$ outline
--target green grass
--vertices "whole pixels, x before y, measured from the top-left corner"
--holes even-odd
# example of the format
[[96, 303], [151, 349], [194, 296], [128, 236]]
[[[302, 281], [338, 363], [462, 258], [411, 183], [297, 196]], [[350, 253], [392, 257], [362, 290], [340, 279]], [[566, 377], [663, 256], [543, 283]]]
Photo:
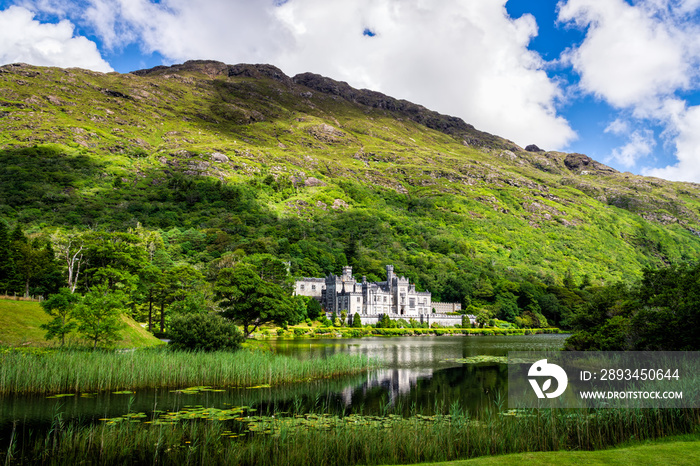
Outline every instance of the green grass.
[[[59, 342], [55, 340], [48, 341], [44, 338], [46, 331], [40, 328], [40, 325], [48, 322], [50, 318], [42, 309], [38, 302], [26, 301], [17, 301], [9, 299], [0, 299], [0, 346], [21, 347], [50, 347], [57, 346]], [[156, 338], [128, 316], [121, 316], [125, 326], [121, 333], [121, 338], [114, 346], [118, 348], [137, 348], [163, 345], [163, 342]], [[67, 336], [67, 345], [89, 345], [74, 332]]]
[[247, 387], [263, 385], [273, 385], [359, 373], [378, 366], [377, 362], [366, 357], [341, 354], [318, 360], [303, 361], [292, 357], [277, 355], [270, 352], [245, 349], [234, 352], [214, 352], [210, 353], [171, 351], [164, 347], [123, 352], [119, 351], [37, 350], [32, 351], [8, 350], [0, 353], [0, 394], [65, 393], [128, 390], [147, 388], [165, 388], [178, 389], [197, 386], [230, 387]]
[[596, 451], [568, 451], [523, 453], [488, 457], [482, 457], [469, 460], [432, 463], [420, 463], [424, 466], [480, 466], [503, 465], [549, 465], [553, 466], [566, 465], [591, 465], [595, 464], [624, 465], [666, 465], [670, 466], [697, 465], [700, 458], [700, 434], [672, 437], [647, 442], [641, 445], [634, 443], [629, 446]]

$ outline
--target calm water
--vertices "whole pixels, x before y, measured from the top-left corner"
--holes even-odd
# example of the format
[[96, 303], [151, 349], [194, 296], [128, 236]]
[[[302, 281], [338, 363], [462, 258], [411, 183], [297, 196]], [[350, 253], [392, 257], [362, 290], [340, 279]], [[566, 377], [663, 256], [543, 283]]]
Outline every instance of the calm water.
[[13, 421], [19, 421], [24, 429], [44, 427], [60, 413], [62, 420], [77, 419], [93, 423], [100, 418], [120, 416], [128, 412], [176, 411], [188, 406], [227, 408], [235, 406], [252, 406], [260, 413], [286, 411], [300, 412], [313, 411], [377, 414], [388, 412], [407, 414], [414, 412], [429, 414], [437, 407], [459, 403], [463, 409], [474, 411], [496, 402], [507, 393], [507, 370], [505, 365], [475, 365], [458, 363], [455, 359], [481, 355], [506, 356], [508, 351], [538, 351], [561, 348], [567, 335], [534, 335], [528, 336], [485, 337], [441, 336], [390, 338], [272, 340], [271, 345], [276, 352], [304, 359], [325, 357], [338, 353], [363, 354], [378, 358], [386, 364], [384, 368], [364, 375], [260, 389], [230, 389], [223, 392], [207, 392], [196, 394], [185, 394], [162, 390], [144, 390], [131, 394], [105, 394], [59, 398], [35, 397], [0, 397], [0, 436]]

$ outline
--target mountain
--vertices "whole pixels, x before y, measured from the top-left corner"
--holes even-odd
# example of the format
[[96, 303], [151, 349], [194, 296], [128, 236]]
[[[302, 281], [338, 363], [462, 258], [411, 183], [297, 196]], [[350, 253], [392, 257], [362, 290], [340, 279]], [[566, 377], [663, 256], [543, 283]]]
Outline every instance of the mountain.
[[189, 61], [184, 64], [120, 74], [13, 64], [0, 67], [0, 217], [11, 225], [19, 222], [36, 233], [55, 227], [124, 230], [138, 227], [159, 232], [172, 258], [205, 267], [226, 253], [271, 253], [289, 262], [293, 275], [320, 276], [353, 264], [355, 273], [379, 280], [387, 263], [441, 299], [451, 300], [490, 295], [488, 281], [504, 276], [556, 285], [565, 281], [603, 283], [639, 276], [643, 268], [696, 259], [700, 250], [700, 186], [619, 172], [583, 155], [541, 150], [533, 144], [524, 149], [506, 139], [480, 131], [458, 118], [440, 114], [415, 104], [307, 72], [290, 78], [271, 65], [229, 65], [212, 61]]

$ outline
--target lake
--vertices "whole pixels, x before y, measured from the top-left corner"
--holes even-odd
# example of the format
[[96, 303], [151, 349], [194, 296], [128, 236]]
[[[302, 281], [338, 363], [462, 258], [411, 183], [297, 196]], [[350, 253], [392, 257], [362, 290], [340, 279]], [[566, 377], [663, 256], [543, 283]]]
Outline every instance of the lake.
[[414, 413], [430, 414], [458, 402], [462, 409], [474, 412], [492, 404], [504, 403], [507, 390], [507, 368], [505, 364], [463, 364], [458, 359], [481, 355], [506, 356], [509, 351], [541, 351], [561, 348], [567, 335], [502, 336], [439, 336], [345, 339], [280, 339], [268, 341], [275, 352], [301, 358], [320, 358], [339, 353], [363, 354], [380, 359], [385, 364], [383, 368], [363, 375], [269, 387], [186, 393], [168, 390], [140, 390], [133, 393], [113, 393], [85, 394], [61, 397], [31, 396], [0, 396], [0, 437], [16, 421], [25, 429], [44, 428], [57, 418], [88, 423], [133, 412], [151, 413], [155, 410], [175, 412], [187, 407], [198, 406], [224, 409], [236, 406], [248, 406], [256, 409], [258, 413], [323, 411], [341, 413], [384, 414], [388, 412], [407, 415]]

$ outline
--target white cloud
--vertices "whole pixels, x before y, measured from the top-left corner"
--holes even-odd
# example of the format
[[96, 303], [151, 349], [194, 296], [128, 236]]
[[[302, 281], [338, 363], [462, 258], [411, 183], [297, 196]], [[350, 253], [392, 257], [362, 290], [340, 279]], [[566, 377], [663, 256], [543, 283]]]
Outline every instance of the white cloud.
[[102, 59], [95, 44], [84, 37], [73, 37], [74, 27], [68, 20], [63, 20], [56, 24], [41, 23], [35, 20], [32, 12], [22, 7], [12, 6], [0, 12], [0, 63], [26, 62], [31, 64], [44, 66], [79, 67], [105, 72], [113, 70], [109, 64]]
[[677, 116], [676, 122], [673, 127], [677, 133], [675, 140], [676, 153], [678, 160], [676, 164], [661, 168], [647, 168], [643, 170], [643, 174], [678, 181], [685, 181], [700, 182], [700, 106], [694, 106], [687, 109]]
[[570, 0], [560, 6], [559, 21], [576, 23], [580, 27], [588, 28], [584, 42], [579, 46], [568, 51], [567, 58], [581, 77], [581, 86], [587, 91], [604, 99], [614, 106], [623, 108], [639, 104], [690, 86], [691, 63], [685, 49], [684, 32], [671, 21], [657, 15], [658, 11], [630, 5], [623, 0]]
[[[672, 139], [678, 161], [676, 165], [660, 169], [645, 168], [643, 172], [672, 179], [700, 181], [700, 152], [695, 144], [700, 144], [700, 137], [695, 137], [700, 120], [683, 99], [684, 92], [700, 92], [700, 27], [696, 21], [700, 0], [638, 0], [630, 4], [623, 0], [568, 0], [559, 4], [559, 20], [586, 29], [585, 39], [581, 44], [568, 50], [563, 56], [580, 76], [580, 89], [600, 98], [636, 119], [633, 125], [640, 126], [650, 123], [665, 128], [661, 136]], [[652, 152], [655, 142], [651, 133], [642, 129], [630, 132], [628, 144], [613, 151], [611, 157], [626, 167], [632, 167]], [[622, 135], [622, 129], [611, 125], [605, 131]]]
[[618, 118], [613, 121], [605, 128], [604, 133], [612, 133], [616, 135], [621, 135], [629, 132], [630, 126], [628, 122], [624, 120]]
[[651, 154], [653, 149], [656, 144], [652, 130], [634, 130], [628, 137], [629, 141], [623, 146], [613, 149], [610, 156], [605, 162], [610, 164], [610, 161], [614, 161], [627, 168], [631, 168], [635, 166], [639, 160]]
[[[534, 17], [527, 15], [515, 20], [507, 16], [503, 1], [471, 2], [441, 2], [439, 8], [432, 3], [416, 0], [366, 0], [351, 2], [330, 2], [326, 0], [292, 0], [277, 10], [277, 16], [295, 36], [292, 51], [278, 58], [285, 68], [297, 72], [311, 70], [347, 81], [356, 86], [371, 88], [424, 105], [441, 112], [459, 116], [479, 129], [510, 138], [522, 146], [533, 142], [548, 149], [561, 148], [574, 138], [575, 134], [566, 121], [557, 114], [555, 104], [562, 91], [543, 71], [544, 64], [538, 54], [527, 49], [529, 42], [538, 33]], [[377, 34], [373, 37], [362, 37], [365, 27]]]
[[[90, 0], [83, 19], [92, 25], [107, 46], [116, 47], [137, 40], [145, 51], [156, 51], [173, 61], [202, 58], [234, 63], [273, 63], [290, 75], [310, 71], [415, 102], [438, 111], [458, 116], [480, 129], [512, 139], [520, 145], [535, 143], [547, 149], [562, 148], [576, 136], [567, 121], [557, 114], [556, 103], [561, 97], [561, 88], [547, 76], [540, 56], [526, 48], [538, 31], [533, 17], [528, 15], [515, 19], [509, 18], [504, 6], [507, 0], [431, 2], [422, 0], [290, 0], [281, 4], [275, 1], [165, 0], [155, 3], [145, 0]], [[375, 33], [374, 37], [363, 36], [365, 28]]]

